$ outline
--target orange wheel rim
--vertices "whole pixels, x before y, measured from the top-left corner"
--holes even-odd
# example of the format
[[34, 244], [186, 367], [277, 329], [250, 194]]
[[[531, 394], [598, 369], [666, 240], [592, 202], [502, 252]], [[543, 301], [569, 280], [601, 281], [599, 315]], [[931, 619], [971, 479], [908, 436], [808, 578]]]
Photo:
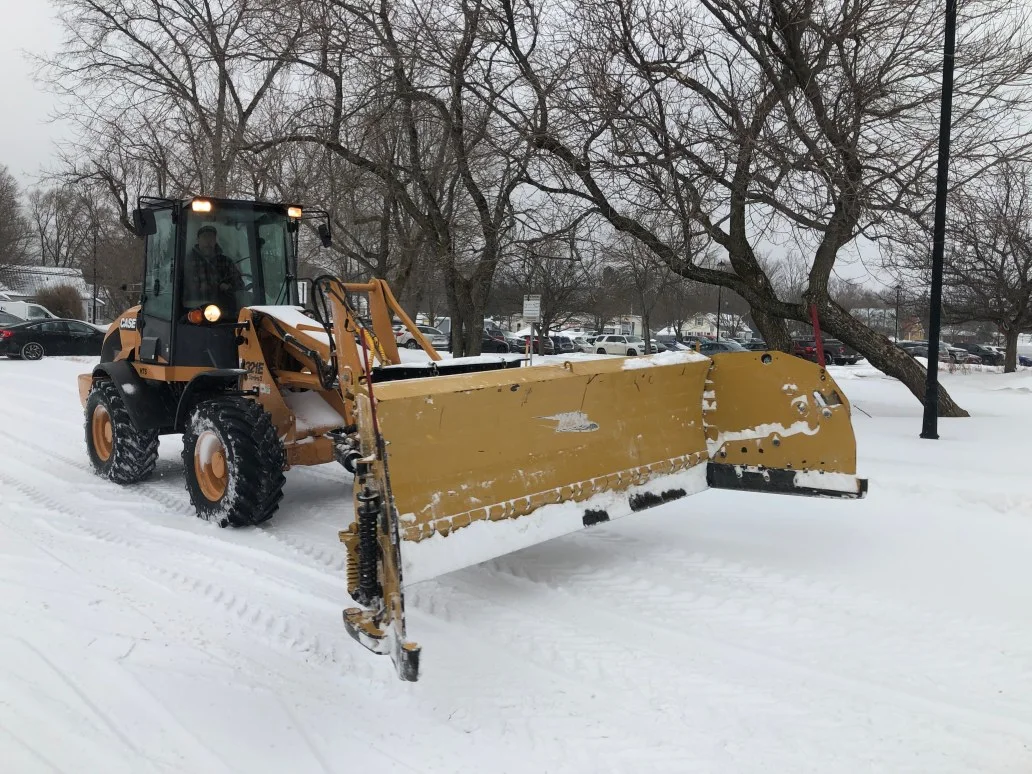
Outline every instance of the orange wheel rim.
[[93, 445], [96, 453], [101, 461], [106, 462], [111, 458], [113, 446], [113, 427], [110, 415], [105, 406], [99, 405], [94, 410], [91, 421], [91, 430]]
[[228, 471], [225, 448], [220, 438], [213, 431], [205, 431], [198, 437], [194, 452], [194, 469], [199, 486], [206, 499], [212, 502], [216, 502], [224, 496], [228, 487]]

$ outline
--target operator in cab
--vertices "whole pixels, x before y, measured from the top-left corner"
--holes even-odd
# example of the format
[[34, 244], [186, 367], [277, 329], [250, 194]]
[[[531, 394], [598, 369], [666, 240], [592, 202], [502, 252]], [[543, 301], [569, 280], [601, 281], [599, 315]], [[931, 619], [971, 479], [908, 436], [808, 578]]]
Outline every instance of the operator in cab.
[[189, 307], [198, 307], [214, 303], [225, 313], [235, 314], [238, 303], [237, 293], [245, 288], [244, 279], [236, 263], [223, 252], [218, 242], [218, 233], [215, 225], [205, 224], [198, 229], [197, 241], [187, 257], [184, 268], [184, 304]]

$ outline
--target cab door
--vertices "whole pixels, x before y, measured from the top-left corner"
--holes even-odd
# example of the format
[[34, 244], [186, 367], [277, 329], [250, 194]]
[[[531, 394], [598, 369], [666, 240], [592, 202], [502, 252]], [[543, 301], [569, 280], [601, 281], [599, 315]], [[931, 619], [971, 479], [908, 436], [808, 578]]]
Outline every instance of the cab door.
[[169, 363], [172, 343], [175, 275], [174, 267], [177, 239], [177, 230], [172, 208], [154, 209], [155, 231], [146, 237], [146, 262], [141, 312], [138, 324], [141, 340], [139, 359], [144, 362], [159, 363]]

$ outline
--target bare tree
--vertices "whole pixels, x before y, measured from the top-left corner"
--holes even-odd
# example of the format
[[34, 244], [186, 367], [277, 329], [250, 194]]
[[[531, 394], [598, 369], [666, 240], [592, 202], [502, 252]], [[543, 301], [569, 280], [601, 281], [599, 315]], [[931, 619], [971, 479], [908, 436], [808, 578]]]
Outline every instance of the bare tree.
[[668, 326], [674, 328], [677, 340], [681, 339], [683, 329], [694, 316], [701, 312], [709, 311], [711, 307], [710, 300], [711, 295], [709, 287], [685, 278], [680, 275], [674, 274], [669, 282], [659, 294], [652, 318], [660, 328]]
[[[893, 222], [923, 215], [930, 208], [938, 124], [943, 6], [941, 0], [878, 0], [822, 5], [798, 0], [706, 0], [677, 4], [638, 0], [587, 0], [561, 22], [549, 17], [548, 28], [570, 30], [561, 50], [536, 51], [525, 41], [543, 24], [539, 6], [502, 1], [508, 15], [510, 54], [518, 61], [534, 112], [527, 136], [555, 160], [556, 174], [536, 179], [541, 190], [600, 212], [616, 229], [632, 235], [687, 278], [728, 287], [749, 301], [754, 321], [770, 345], [787, 350], [790, 343], [784, 319], [805, 321], [813, 304], [826, 331], [862, 352], [873, 365], [903, 381], [920, 400], [924, 397], [925, 375], [918, 363], [847, 313], [830, 295], [830, 279], [839, 254], [860, 237], [889, 238]], [[975, 0], [965, 3], [960, 21], [953, 127], [954, 180], [961, 180], [1026, 143], [1029, 130], [1020, 123], [1029, 105], [1018, 97], [1029, 84], [1030, 60], [1023, 10], [1008, 0]], [[808, 255], [807, 284], [800, 301], [781, 299], [757, 255], [765, 239], [778, 232], [790, 232]], [[683, 265], [672, 239], [649, 225], [665, 219], [668, 233], [702, 228], [727, 255], [733, 271], [721, 272], [696, 264]], [[947, 393], [940, 392], [940, 414], [964, 415]]]
[[[55, 0], [65, 38], [56, 56], [38, 59], [40, 73], [66, 101], [65, 115], [79, 131], [70, 155], [79, 171], [116, 177], [125, 170], [127, 156], [165, 174], [152, 182], [176, 195], [187, 191], [223, 197], [247, 183], [240, 178], [239, 159], [246, 146], [250, 127], [261, 115], [261, 106], [283, 74], [287, 56], [302, 32], [298, 17], [282, 13], [277, 4], [252, 0]], [[114, 165], [112, 142], [128, 145]], [[115, 187], [126, 185], [124, 180], [115, 180]]]
[[17, 182], [6, 166], [0, 165], [0, 269], [25, 262], [26, 249], [30, 238], [30, 228]]
[[575, 234], [571, 232], [557, 237], [514, 246], [514, 251], [519, 254], [506, 260], [502, 275], [505, 282], [522, 307], [522, 295], [536, 294], [541, 296], [541, 317], [537, 324], [539, 332], [545, 336], [565, 325], [577, 314], [583, 312], [585, 287], [588, 281], [582, 255], [576, 244]]
[[[944, 317], [947, 323], [991, 323], [1004, 338], [1006, 346], [1005, 371], [1015, 371], [1017, 364], [1017, 345], [1019, 334], [1032, 330], [1032, 161], [1006, 163], [987, 171], [955, 193], [947, 225], [949, 251], [944, 270]], [[929, 257], [926, 251], [908, 250], [901, 244], [895, 257], [895, 266], [902, 271], [909, 287], [927, 290]]]
[[617, 240], [614, 251], [620, 279], [626, 286], [635, 311], [641, 316], [646, 354], [651, 352], [652, 315], [663, 294], [674, 281], [674, 275], [670, 268], [642, 243], [628, 237], [624, 237]]
[[[386, 202], [404, 214], [421, 230], [416, 246], [440, 267], [451, 315], [453, 350], [458, 354], [480, 352], [483, 321], [495, 274], [517, 220], [512, 195], [523, 179], [532, 146], [499, 115], [514, 77], [500, 63], [499, 27], [481, 0], [454, 3], [443, 0], [389, 4], [367, 1], [328, 0], [306, 6], [307, 34], [294, 61], [304, 70], [308, 96], [296, 108], [293, 118], [274, 136], [255, 146], [259, 151], [283, 143], [308, 143], [322, 146], [364, 174], [377, 177], [387, 193]], [[494, 100], [495, 109], [489, 109], [487, 95]]]
[[31, 191], [28, 197], [33, 236], [35, 260], [38, 265], [61, 267], [79, 267], [86, 252], [92, 244], [92, 222], [90, 205], [83, 190], [71, 185], [59, 185], [48, 188], [38, 188]]

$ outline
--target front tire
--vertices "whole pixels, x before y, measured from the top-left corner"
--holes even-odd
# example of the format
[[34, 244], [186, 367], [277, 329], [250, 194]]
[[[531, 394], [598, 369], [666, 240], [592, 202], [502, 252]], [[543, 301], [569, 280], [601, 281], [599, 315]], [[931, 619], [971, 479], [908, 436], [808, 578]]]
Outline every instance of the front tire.
[[598, 348], [595, 353], [598, 354], [602, 355], [607, 354], [606, 350], [602, 348]]
[[421, 348], [419, 343], [414, 339], [410, 339], [404, 346], [406, 348], [416, 350]]
[[221, 526], [252, 526], [268, 521], [278, 508], [285, 480], [283, 473], [285, 455], [271, 418], [256, 401], [238, 397], [220, 397], [202, 402], [195, 407], [183, 435], [183, 459], [186, 470], [186, 486], [198, 516]]
[[103, 381], [94, 386], [88, 398], [85, 413], [85, 436], [90, 461], [97, 474], [118, 484], [127, 485], [143, 481], [154, 472], [158, 456], [159, 439], [157, 430], [141, 432], [134, 425], [119, 391], [113, 382]]
[[39, 360], [43, 358], [45, 354], [44, 347], [38, 342], [28, 342], [21, 348], [21, 357], [26, 360]]

